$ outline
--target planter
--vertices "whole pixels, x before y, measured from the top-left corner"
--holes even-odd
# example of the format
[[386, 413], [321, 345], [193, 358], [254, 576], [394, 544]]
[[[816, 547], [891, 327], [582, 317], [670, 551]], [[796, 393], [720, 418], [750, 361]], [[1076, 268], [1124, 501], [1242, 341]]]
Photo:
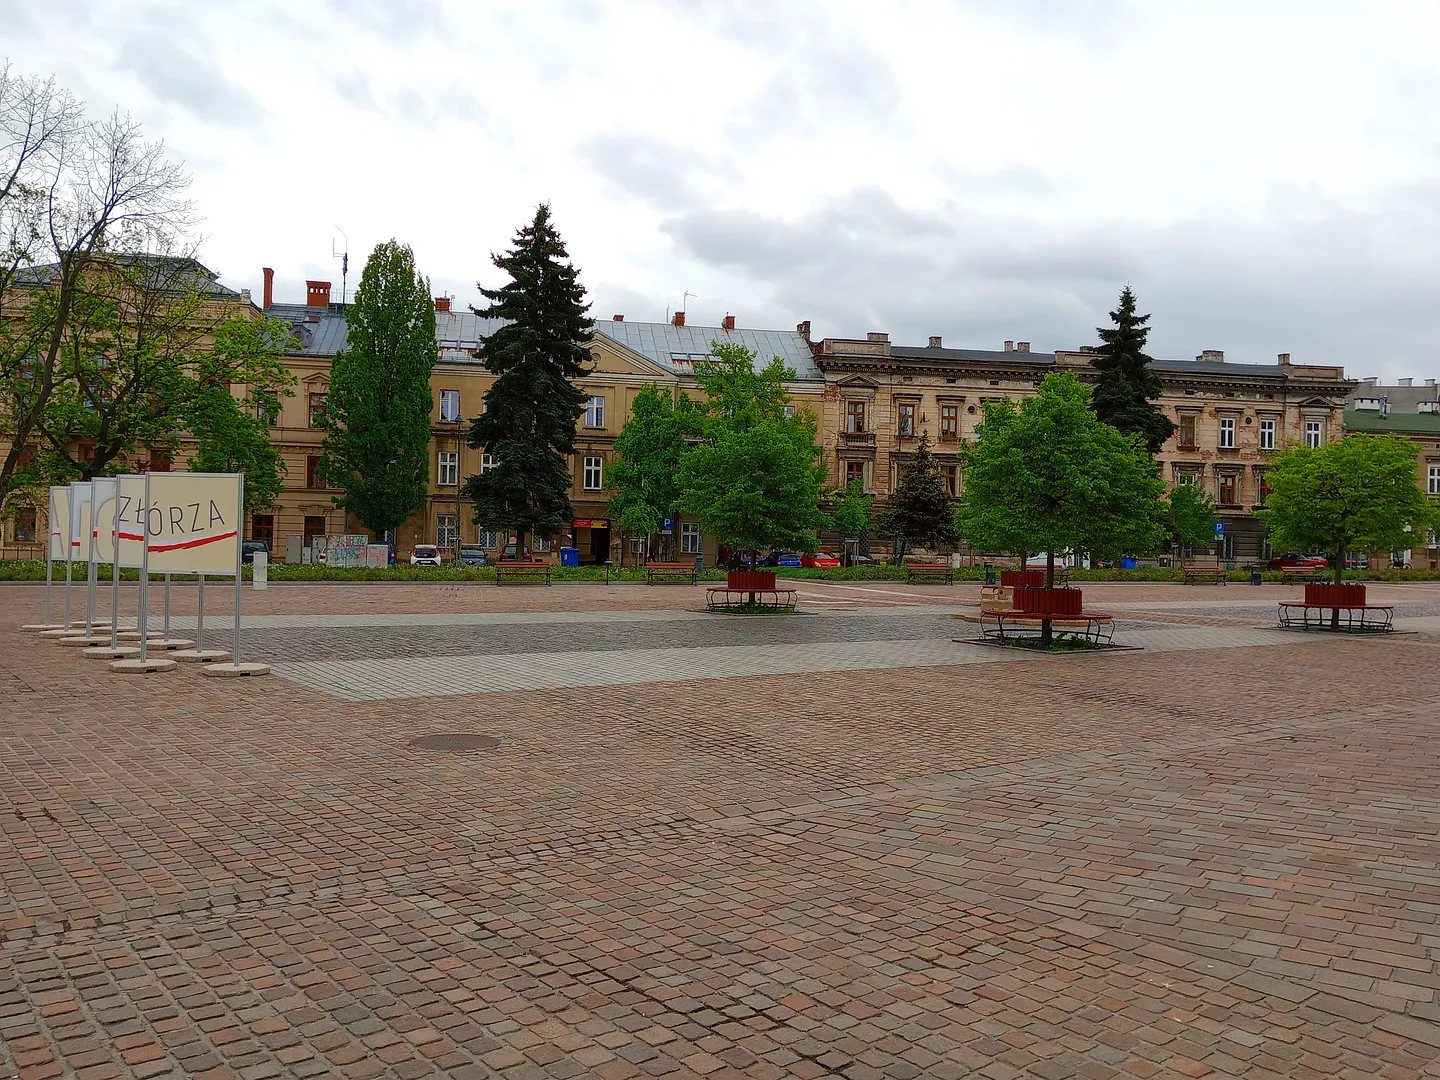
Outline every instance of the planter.
[[727, 586], [733, 590], [772, 590], [776, 588], [776, 574], [774, 570], [761, 571], [731, 571], [727, 573]]
[[1042, 570], [1002, 570], [1000, 574], [1000, 585], [1024, 589], [1026, 588], [1043, 589], [1045, 585], [1046, 573]]
[[1305, 604], [1326, 607], [1348, 607], [1361, 606], [1366, 603], [1366, 586], [1362, 584], [1349, 583], [1337, 585], [1333, 584], [1305, 583]]
[[1026, 588], [1015, 590], [1015, 611], [1055, 615], [1079, 615], [1083, 608], [1083, 591], [1078, 589], [1059, 589]]

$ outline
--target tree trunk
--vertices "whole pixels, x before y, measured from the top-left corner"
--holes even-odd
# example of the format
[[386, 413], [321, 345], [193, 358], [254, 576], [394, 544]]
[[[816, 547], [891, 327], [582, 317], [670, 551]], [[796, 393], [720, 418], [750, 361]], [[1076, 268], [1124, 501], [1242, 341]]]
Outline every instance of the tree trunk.
[[[1044, 617], [1041, 624], [1041, 645], [1045, 648], [1050, 648], [1053, 642], [1052, 629], [1052, 620]], [[1046, 587], [1049, 591], [1054, 588], [1054, 552], [1047, 552], [1046, 579]]]

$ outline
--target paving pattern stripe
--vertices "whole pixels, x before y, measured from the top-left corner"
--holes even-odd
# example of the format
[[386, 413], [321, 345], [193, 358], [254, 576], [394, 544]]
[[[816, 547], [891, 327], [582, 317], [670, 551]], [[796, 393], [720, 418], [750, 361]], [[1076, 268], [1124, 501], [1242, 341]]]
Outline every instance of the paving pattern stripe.
[[[295, 682], [345, 700], [379, 700], [393, 698], [447, 696], [521, 690], [561, 689], [685, 680], [920, 667], [942, 667], [985, 663], [1060, 659], [931, 639], [872, 642], [833, 642], [799, 645], [726, 646], [694, 648], [533, 653], [311, 662], [274, 664], [276, 673]], [[1278, 630], [1187, 627], [1138, 631], [1131, 642], [1156, 653], [1194, 649], [1302, 644], [1307, 638]]]

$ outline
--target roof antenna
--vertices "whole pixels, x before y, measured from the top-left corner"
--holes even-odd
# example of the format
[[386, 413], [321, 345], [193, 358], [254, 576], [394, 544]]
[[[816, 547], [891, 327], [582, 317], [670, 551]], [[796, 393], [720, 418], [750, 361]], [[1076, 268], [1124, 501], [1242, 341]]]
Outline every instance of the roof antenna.
[[336, 251], [334, 238], [332, 236], [332, 258], [340, 258], [342, 262], [342, 297], [341, 301], [342, 307], [346, 304], [347, 283], [348, 275], [348, 236], [338, 226], [334, 226], [344, 239], [344, 251]]
[[698, 299], [698, 294], [690, 293], [687, 291], [682, 294], [682, 311], [688, 314], [688, 299], [693, 297]]

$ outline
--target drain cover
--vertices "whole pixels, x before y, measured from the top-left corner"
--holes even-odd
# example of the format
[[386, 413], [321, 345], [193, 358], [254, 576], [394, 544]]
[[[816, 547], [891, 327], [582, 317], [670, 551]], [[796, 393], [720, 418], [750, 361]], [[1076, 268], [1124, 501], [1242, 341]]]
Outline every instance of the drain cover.
[[493, 748], [499, 745], [499, 740], [493, 737], [467, 734], [437, 734], [419, 737], [412, 740], [410, 745], [419, 748], [448, 751], [484, 750]]

